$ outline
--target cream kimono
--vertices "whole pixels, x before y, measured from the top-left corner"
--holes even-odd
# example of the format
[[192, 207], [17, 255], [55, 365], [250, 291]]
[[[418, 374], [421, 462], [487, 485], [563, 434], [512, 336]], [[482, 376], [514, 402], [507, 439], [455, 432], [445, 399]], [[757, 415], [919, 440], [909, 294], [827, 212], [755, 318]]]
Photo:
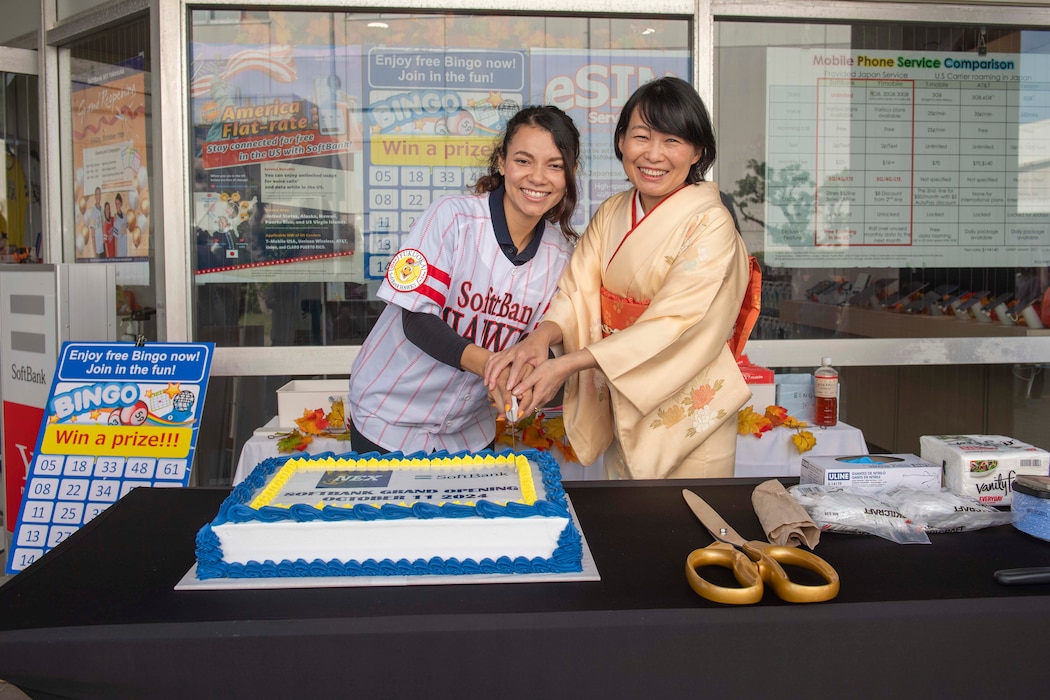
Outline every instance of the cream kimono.
[[[610, 197], [598, 210], [577, 247], [544, 320], [553, 321], [562, 329], [565, 353], [587, 347], [600, 367], [575, 374], [566, 383], [564, 406], [567, 434], [582, 464], [590, 464], [611, 445], [610, 454], [621, 462], [612, 471], [625, 478], [732, 476], [737, 411], [751, 396], [727, 344], [748, 283], [748, 255], [713, 182], [703, 182], [680, 189], [648, 213], [631, 232], [634, 189]], [[613, 295], [650, 303], [633, 325], [602, 338], [600, 290], [603, 285]], [[704, 440], [717, 433], [725, 455], [713, 457], [719, 467], [711, 471], [712, 455], [705, 453]], [[727, 448], [725, 436], [731, 430], [733, 443]]]

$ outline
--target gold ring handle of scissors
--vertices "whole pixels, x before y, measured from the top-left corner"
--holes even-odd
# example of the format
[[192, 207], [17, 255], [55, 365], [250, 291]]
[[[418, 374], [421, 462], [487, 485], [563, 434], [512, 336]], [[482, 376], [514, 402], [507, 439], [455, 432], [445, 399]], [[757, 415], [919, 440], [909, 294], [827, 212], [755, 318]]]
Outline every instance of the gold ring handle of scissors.
[[[687, 558], [686, 576], [692, 589], [706, 599], [727, 604], [750, 604], [758, 602], [764, 594], [764, 583], [770, 587], [780, 599], [793, 603], [821, 602], [833, 599], [839, 593], [840, 581], [837, 572], [826, 561], [811, 553], [791, 547], [779, 546], [757, 541], [744, 543], [742, 552], [733, 545], [720, 542], [693, 551]], [[715, 585], [702, 578], [696, 570], [705, 566], [716, 566], [731, 569], [741, 588], [732, 588]], [[781, 564], [800, 567], [814, 572], [824, 579], [825, 584], [811, 585], [800, 584], [791, 580]]]
[[[752, 604], [761, 600], [764, 592], [763, 582], [754, 563], [745, 555], [730, 544], [716, 542], [706, 547], [692, 551], [687, 557], [686, 575], [689, 585], [698, 595], [712, 601], [730, 604]], [[741, 587], [737, 588], [722, 587], [711, 583], [699, 575], [697, 569], [707, 566], [717, 566], [731, 570]]]

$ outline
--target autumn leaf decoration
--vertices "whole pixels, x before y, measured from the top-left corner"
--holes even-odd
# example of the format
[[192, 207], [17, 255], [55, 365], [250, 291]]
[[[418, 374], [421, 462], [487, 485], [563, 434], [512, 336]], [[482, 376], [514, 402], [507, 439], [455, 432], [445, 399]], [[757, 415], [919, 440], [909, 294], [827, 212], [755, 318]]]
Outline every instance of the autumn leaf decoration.
[[526, 417], [513, 426], [508, 426], [505, 416], [497, 416], [497, 442], [502, 445], [511, 446], [519, 445], [542, 451], [558, 450], [567, 462], [577, 462], [577, 457], [566, 435], [562, 415], [546, 416], [542, 411]]
[[327, 438], [342, 441], [350, 441], [350, 433], [345, 428], [342, 402], [338, 401], [338, 406], [333, 405], [333, 411], [327, 414], [323, 409], [304, 409], [303, 415], [299, 418], [293, 419], [298, 428], [287, 432], [277, 432], [273, 437], [278, 440], [278, 452], [283, 454], [295, 451], [305, 451], [315, 438]]
[[295, 451], [304, 451], [313, 440], [312, 436], [301, 433], [296, 429], [288, 433], [281, 433], [278, 443], [278, 452], [285, 453]]
[[800, 454], [812, 450], [816, 443], [816, 439], [812, 432], [803, 429], [808, 427], [808, 423], [799, 420], [789, 415], [784, 407], [772, 405], [767, 407], [764, 414], [756, 413], [750, 405], [738, 411], [738, 434], [743, 435], [753, 435], [757, 438], [761, 438], [763, 433], [767, 432], [777, 427], [783, 427], [796, 430], [791, 439]]
[[304, 409], [303, 416], [294, 420], [301, 431], [309, 435], [318, 435], [325, 432], [328, 428], [328, 424], [325, 413], [322, 409]]

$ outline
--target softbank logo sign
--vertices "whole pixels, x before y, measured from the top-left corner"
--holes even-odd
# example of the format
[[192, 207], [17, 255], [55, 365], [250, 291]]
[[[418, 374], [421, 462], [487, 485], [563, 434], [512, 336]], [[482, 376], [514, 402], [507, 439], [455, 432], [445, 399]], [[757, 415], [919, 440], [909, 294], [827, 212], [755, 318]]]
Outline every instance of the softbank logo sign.
[[392, 470], [378, 471], [344, 471], [330, 470], [323, 473], [316, 488], [336, 488], [340, 489], [353, 488], [365, 488], [388, 487], [392, 473]]

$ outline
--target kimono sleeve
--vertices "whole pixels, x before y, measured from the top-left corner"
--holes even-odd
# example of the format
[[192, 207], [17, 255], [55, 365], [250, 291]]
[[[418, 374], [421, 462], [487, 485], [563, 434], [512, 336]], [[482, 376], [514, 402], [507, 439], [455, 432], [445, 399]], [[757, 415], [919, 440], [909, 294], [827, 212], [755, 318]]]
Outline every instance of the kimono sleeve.
[[541, 320], [555, 322], [562, 330], [564, 351], [568, 353], [578, 350], [601, 338], [599, 297], [601, 285], [603, 219], [607, 216], [607, 206], [599, 208], [574, 250], [568, 263], [559, 281], [558, 288]]

